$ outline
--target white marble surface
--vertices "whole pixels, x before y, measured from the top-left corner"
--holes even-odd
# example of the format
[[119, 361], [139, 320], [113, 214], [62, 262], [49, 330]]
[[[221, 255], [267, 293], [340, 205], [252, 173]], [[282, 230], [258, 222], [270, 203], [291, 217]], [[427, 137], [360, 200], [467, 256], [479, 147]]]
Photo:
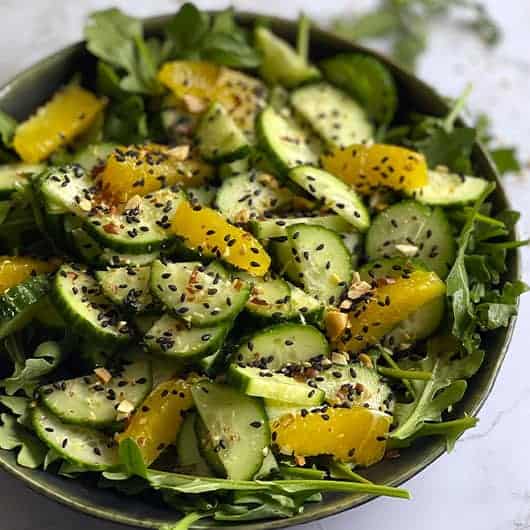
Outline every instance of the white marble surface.
[[[440, 459], [407, 485], [414, 497], [410, 502], [381, 499], [348, 513], [305, 526], [303, 530], [344, 530], [354, 528], [376, 530], [392, 525], [393, 530], [454, 529], [479, 530], [530, 530], [530, 465], [526, 436], [530, 436], [530, 387], [528, 351], [530, 304], [530, 295], [522, 301], [519, 321], [508, 357], [493, 393], [481, 412], [479, 426], [459, 441], [454, 452]], [[526, 0], [490, 0], [486, 3], [502, 26], [505, 36], [501, 45], [492, 52], [486, 50], [467, 34], [453, 27], [434, 29], [431, 50], [421, 61], [419, 74], [447, 95], [457, 95], [469, 80], [475, 87], [471, 100], [471, 109], [484, 109], [492, 116], [496, 132], [505, 142], [519, 143], [524, 160], [530, 161], [530, 30], [530, 2]], [[26, 66], [80, 37], [83, 19], [88, 11], [115, 4], [139, 16], [174, 11], [180, 2], [173, 0], [0, 0], [0, 84]], [[91, 519], [64, 508], [34, 493], [7, 475], [0, 473], [0, 505], [3, 510], [1, 527], [11, 530], [64, 530], [75, 528], [98, 530], [118, 530], [123, 527]], [[315, 19], [323, 21], [353, 5], [368, 5], [370, 0], [322, 0], [313, 2], [276, 0], [244, 0], [233, 2], [237, 7], [294, 17], [302, 6]], [[522, 237], [529, 237], [530, 219], [526, 212], [530, 207], [530, 174], [528, 165], [526, 175], [505, 177], [505, 183], [514, 206], [525, 213], [519, 227]], [[523, 254], [523, 268], [526, 281], [530, 279], [529, 253], [525, 250]], [[228, 2], [199, 1], [201, 7], [224, 7]]]

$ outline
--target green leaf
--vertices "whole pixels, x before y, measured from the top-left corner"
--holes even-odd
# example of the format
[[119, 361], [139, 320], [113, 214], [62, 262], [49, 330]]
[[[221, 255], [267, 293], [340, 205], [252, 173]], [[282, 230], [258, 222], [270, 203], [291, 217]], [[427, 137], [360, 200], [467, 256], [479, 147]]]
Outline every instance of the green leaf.
[[205, 12], [201, 11], [194, 5], [190, 3], [185, 3], [167, 25], [166, 30], [166, 34], [168, 38], [172, 43], [173, 47], [172, 53], [176, 56], [191, 58], [194, 54], [201, 46], [202, 40], [208, 32], [210, 24], [210, 16]]
[[257, 68], [261, 63], [261, 57], [255, 49], [248, 45], [237, 36], [227, 33], [213, 32], [206, 35], [203, 42], [201, 57], [206, 60], [234, 68]]
[[494, 161], [498, 171], [502, 175], [509, 173], [517, 173], [521, 171], [521, 164], [518, 159], [516, 147], [504, 147], [490, 150], [489, 153]]
[[458, 419], [435, 423], [425, 423], [415, 434], [404, 440], [393, 439], [389, 440], [388, 448], [402, 448], [409, 447], [417, 439], [428, 436], [440, 436], [445, 438], [446, 442], [446, 448], [448, 452], [452, 451], [457, 440], [465, 431], [476, 426], [478, 418], [466, 416]]
[[23, 355], [20, 351], [10, 352], [15, 365], [14, 373], [9, 377], [0, 381], [0, 386], [4, 387], [7, 394], [12, 395], [21, 390], [29, 397], [31, 397], [35, 388], [41, 384], [41, 378], [54, 370], [60, 363], [62, 359], [62, 354], [61, 349], [58, 343], [53, 341], [48, 341], [40, 344], [35, 351], [32, 358], [23, 359]]
[[145, 478], [148, 473], [140, 450], [134, 439], [127, 438], [120, 443], [119, 448], [119, 452], [120, 460], [126, 471], [130, 475], [136, 475]]
[[105, 140], [126, 144], [140, 143], [147, 139], [149, 135], [147, 120], [143, 99], [139, 96], [135, 95], [129, 95], [124, 99], [110, 107], [105, 124]]
[[159, 530], [188, 530], [194, 523], [202, 518], [210, 516], [210, 514], [208, 513], [191, 512], [177, 522], [173, 524], [165, 524], [161, 526]]
[[395, 409], [395, 418], [398, 426], [390, 433], [390, 439], [405, 440], [413, 436], [428, 422], [441, 422], [443, 412], [461, 399], [467, 387], [466, 380], [476, 372], [482, 363], [484, 356], [483, 351], [477, 350], [464, 356], [459, 356], [458, 345], [455, 340], [450, 337], [437, 337], [429, 341], [427, 355], [423, 360], [402, 362], [402, 368], [411, 369], [426, 370], [432, 372], [432, 379], [428, 381], [410, 381], [415, 391], [415, 399], [410, 403], [397, 403]]
[[17, 121], [6, 113], [0, 109], [0, 144], [3, 144], [5, 146], [10, 147], [17, 125]]
[[23, 427], [16, 421], [15, 417], [5, 413], [0, 415], [1, 424], [0, 427], [0, 448], [6, 450], [19, 449], [17, 456], [17, 462], [19, 465], [33, 469], [40, 467], [44, 461], [47, 451], [46, 446], [34, 435]]

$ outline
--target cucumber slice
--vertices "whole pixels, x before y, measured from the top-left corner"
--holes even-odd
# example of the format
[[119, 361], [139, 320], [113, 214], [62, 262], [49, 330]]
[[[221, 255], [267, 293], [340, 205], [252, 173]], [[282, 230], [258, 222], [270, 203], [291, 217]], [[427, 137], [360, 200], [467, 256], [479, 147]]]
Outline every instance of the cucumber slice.
[[131, 338], [129, 326], [115, 305], [104, 295], [96, 279], [80, 267], [69, 265], [63, 265], [56, 274], [52, 291], [54, 302], [61, 315], [68, 324], [82, 336], [87, 335], [100, 342], [112, 344], [119, 342], [126, 342]]
[[227, 357], [226, 353], [222, 347], [215, 353], [206, 357], [201, 358], [197, 363], [203, 372], [210, 377], [215, 377], [220, 374], [224, 373], [226, 367], [227, 361]]
[[252, 286], [251, 293], [245, 307], [248, 312], [256, 316], [269, 319], [280, 320], [292, 318], [294, 316], [291, 306], [291, 290], [288, 283], [279, 278], [259, 278], [243, 273], [237, 273], [236, 276], [243, 281]]
[[271, 370], [277, 370], [288, 364], [299, 364], [320, 356], [327, 356], [329, 352], [329, 345], [324, 335], [316, 328], [309, 325], [285, 323], [276, 325], [257, 332], [248, 338], [245, 343], [241, 345], [235, 355], [236, 362]]
[[177, 459], [179, 470], [187, 474], [205, 477], [212, 477], [211, 471], [199, 450], [197, 437], [195, 431], [195, 423], [197, 415], [194, 411], [186, 415], [179, 432], [177, 443]]
[[261, 217], [268, 213], [273, 212], [287, 205], [292, 199], [293, 195], [286, 187], [280, 188], [277, 181], [268, 174], [249, 173], [225, 179], [218, 191], [216, 199], [216, 205], [220, 212], [230, 221], [234, 223], [246, 223], [250, 219]]
[[118, 252], [137, 254], [149, 253], [167, 246], [172, 237], [167, 230], [180, 202], [185, 196], [183, 192], [175, 188], [164, 188], [140, 198], [135, 198], [122, 206], [121, 211], [115, 212], [115, 208], [101, 202], [97, 196], [97, 188], [93, 180], [87, 176], [80, 166], [71, 165], [60, 168], [50, 168], [40, 179], [40, 192], [47, 207], [53, 207], [55, 213], [62, 211], [73, 213], [82, 219], [86, 230], [103, 246], [111, 248]]
[[202, 454], [217, 473], [231, 480], [250, 480], [261, 467], [264, 459], [264, 455], [270, 443], [270, 431], [266, 415], [261, 400], [247, 396], [226, 385], [206, 381], [198, 383], [192, 387], [192, 394], [201, 422], [197, 422], [197, 435]]
[[351, 255], [352, 265], [355, 269], [362, 255], [364, 247], [363, 240], [363, 236], [358, 232], [344, 232], [339, 234], [346, 248]]
[[319, 405], [323, 402], [325, 395], [323, 390], [313, 388], [305, 383], [297, 381], [291, 377], [259, 368], [243, 366], [232, 364], [229, 368], [227, 374], [228, 383], [247, 395], [264, 398], [274, 399], [288, 403], [311, 406]]
[[[397, 347], [408, 348], [416, 341], [425, 339], [434, 333], [441, 323], [445, 313], [445, 297], [442, 296], [427, 303], [419, 310], [403, 321], [384, 337], [383, 344], [391, 348]], [[376, 260], [370, 262], [360, 269], [359, 273], [362, 280], [375, 283], [382, 278], [398, 278], [402, 275], [406, 276], [416, 269], [425, 270], [424, 266], [419, 260], [402, 258]]]
[[340, 236], [336, 233], [326, 228], [320, 226], [296, 224], [288, 227], [287, 232], [291, 249], [291, 265], [287, 271], [291, 280], [301, 286], [307, 293], [328, 304], [333, 305], [339, 302], [342, 294], [350, 284], [353, 272], [351, 256], [345, 246]]
[[13, 193], [25, 187], [30, 184], [30, 176], [40, 173], [44, 169], [44, 165], [38, 165], [17, 163], [17, 164], [0, 165], [0, 200], [11, 198], [10, 197]]
[[22, 328], [29, 322], [39, 309], [41, 302], [45, 302], [50, 289], [50, 281], [48, 275], [39, 275], [34, 277], [30, 277], [5, 291], [0, 296], [0, 339]]
[[110, 249], [103, 249], [103, 250], [99, 258], [100, 263], [106, 264], [111, 267], [121, 267], [125, 266], [130, 267], [140, 267], [151, 264], [154, 261], [160, 256], [160, 252], [154, 252], [142, 254], [130, 254], [118, 253], [114, 250]]
[[324, 308], [324, 304], [320, 301], [304, 292], [304, 291], [296, 286], [289, 283], [291, 291], [291, 306], [293, 314], [303, 323], [308, 322], [319, 325], [322, 319]]
[[284, 116], [277, 112], [272, 107], [268, 107], [259, 114], [257, 121], [257, 127], [258, 143], [278, 172], [283, 173], [294, 167], [302, 165], [318, 165], [320, 150], [311, 140], [311, 135], [292, 119]]
[[251, 164], [250, 157], [246, 157], [235, 161], [230, 163], [221, 164], [218, 169], [219, 177], [223, 180], [227, 178], [238, 176], [249, 172], [254, 164]]
[[245, 135], [239, 128], [223, 106], [217, 102], [213, 102], [201, 119], [196, 132], [199, 151], [201, 155], [205, 160], [217, 163], [230, 162], [246, 157], [250, 151], [250, 146]]
[[111, 269], [103, 271], [96, 271], [95, 275], [101, 286], [104, 295], [108, 297], [111, 301], [133, 312], [140, 312], [145, 311], [153, 307], [153, 298], [149, 290], [151, 269], [150, 265], [142, 267], [124, 267]]
[[278, 218], [260, 220], [251, 222], [251, 230], [256, 237], [261, 240], [266, 240], [274, 238], [282, 238], [286, 236], [286, 228], [291, 225], [296, 224], [308, 224], [322, 226], [339, 233], [351, 231], [351, 226], [348, 222], [338, 215], [323, 215], [325, 216], [302, 217]]
[[320, 73], [318, 69], [309, 63], [301, 56], [284, 40], [276, 36], [268, 29], [262, 26], [257, 26], [254, 31], [255, 46], [261, 52], [262, 58], [260, 69], [260, 76], [270, 84], [279, 84], [287, 87], [292, 88], [306, 82], [320, 78]]
[[150, 364], [146, 361], [136, 361], [136, 362], [114, 367], [109, 370], [113, 378], [108, 383], [104, 383], [94, 374], [68, 380], [61, 381], [41, 387], [38, 391], [43, 405], [63, 422], [69, 424], [77, 424], [92, 427], [103, 427], [112, 426], [117, 420], [117, 406], [122, 401], [127, 401], [135, 408], [140, 404], [151, 390], [152, 386], [152, 377]]
[[289, 178], [316, 198], [323, 201], [325, 206], [329, 208], [344, 219], [361, 232], [367, 230], [370, 224], [370, 218], [369, 213], [358, 194], [350, 187], [333, 175], [323, 170], [308, 166], [303, 166], [292, 169], [289, 173]]
[[214, 202], [217, 192], [217, 188], [213, 186], [209, 185], [205, 185], [199, 187], [191, 188], [187, 188], [186, 191], [188, 197], [191, 203], [205, 207], [210, 207]]
[[349, 53], [340, 55], [321, 61], [321, 67], [325, 76], [328, 80], [349, 94], [358, 101], [374, 121], [385, 126], [391, 122], [397, 109], [398, 103], [397, 87], [391, 73], [380, 61], [366, 54]]
[[188, 361], [195, 361], [213, 354], [220, 349], [229, 330], [228, 324], [220, 324], [216, 326], [203, 328], [187, 328], [182, 320], [178, 320], [168, 315], [164, 315], [149, 329], [143, 339], [146, 346], [154, 353], [177, 360]]
[[264, 459], [261, 467], [258, 472], [254, 475], [253, 480], [265, 480], [271, 477], [271, 476], [278, 475], [280, 470], [278, 463], [272, 451], [269, 449]]
[[290, 101], [296, 112], [306, 120], [320, 137], [329, 145], [333, 146], [344, 147], [354, 144], [364, 143], [372, 139], [374, 135], [374, 129], [362, 107], [345, 93], [325, 82], [305, 86], [296, 90], [291, 94]]
[[[324, 369], [319, 370], [319, 374], [312, 379], [312, 384], [325, 393], [325, 402], [331, 405], [348, 407], [357, 406], [362, 406], [387, 413], [392, 413], [394, 405], [393, 396], [391, 389], [374, 369], [368, 368], [358, 363], [346, 365], [331, 364]], [[265, 399], [265, 405], [269, 421], [272, 422], [286, 415], [300, 413], [301, 407], [275, 399]]]
[[368, 259], [388, 258], [403, 256], [418, 258], [431, 270], [435, 271], [441, 278], [445, 278], [455, 258], [455, 239], [448, 221], [442, 209], [438, 208], [433, 209], [414, 201], [404, 201], [393, 205], [379, 214], [373, 221], [372, 225], [366, 236], [365, 251]]
[[90, 144], [85, 147], [74, 155], [72, 162], [81, 166], [89, 174], [96, 168], [103, 167], [108, 157], [119, 145], [112, 143], [98, 143], [94, 144]]
[[201, 327], [206, 327], [234, 319], [244, 307], [250, 293], [250, 289], [239, 282], [236, 284], [224, 279], [218, 274], [209, 273], [199, 262], [173, 263], [163, 263], [157, 259], [152, 266], [151, 277], [151, 290], [165, 306], [175, 312], [176, 316], [193, 325]]
[[65, 424], [44, 407], [37, 406], [33, 409], [31, 415], [32, 424], [37, 435], [45, 444], [68, 461], [81, 466], [86, 470], [101, 471], [108, 470], [119, 466], [120, 461], [116, 443], [111, 436], [91, 428]]
[[460, 206], [475, 202], [484, 192], [489, 183], [485, 179], [469, 176], [461, 176], [457, 174], [441, 171], [437, 171], [429, 170], [428, 174], [429, 180], [426, 186], [410, 191], [409, 195], [416, 200], [424, 204], [436, 206]]

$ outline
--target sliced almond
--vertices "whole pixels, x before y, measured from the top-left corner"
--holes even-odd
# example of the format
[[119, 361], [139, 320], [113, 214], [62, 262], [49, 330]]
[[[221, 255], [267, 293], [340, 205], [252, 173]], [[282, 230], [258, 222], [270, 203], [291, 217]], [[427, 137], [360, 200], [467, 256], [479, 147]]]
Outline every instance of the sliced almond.
[[358, 359], [360, 363], [364, 366], [368, 368], [373, 368], [373, 364], [372, 360], [367, 354], [363, 353], [362, 353], [358, 355]]
[[135, 407], [134, 406], [131, 402], [127, 400], [123, 400], [118, 404], [117, 411], [124, 414], [130, 414], [134, 411]]
[[333, 363], [338, 365], [345, 366], [347, 365], [349, 361], [349, 357], [345, 353], [337, 352], [333, 352], [331, 358], [331, 359]]
[[79, 206], [83, 211], [88, 212], [92, 209], [92, 202], [87, 199], [83, 199], [79, 202]]
[[297, 455], [294, 458], [295, 462], [297, 466], [304, 466], [306, 462], [305, 456]]
[[171, 148], [166, 151], [167, 155], [175, 159], [175, 160], [182, 161], [186, 160], [189, 156], [190, 152], [190, 145], [181, 145]]
[[183, 100], [185, 104], [188, 111], [192, 113], [200, 113], [206, 110], [208, 103], [207, 101], [201, 98], [194, 96], [190, 94], [183, 95]]
[[94, 369], [94, 372], [96, 376], [99, 380], [105, 384], [109, 383], [112, 378], [112, 374], [105, 368], [103, 367], [99, 367]]
[[395, 248], [397, 250], [403, 255], [407, 257], [414, 257], [417, 253], [419, 249], [416, 245], [408, 244], [397, 244], [396, 243]]
[[356, 300], [361, 297], [368, 293], [372, 290], [372, 286], [368, 282], [361, 280], [351, 284], [348, 291], [347, 295], [350, 300]]
[[339, 311], [333, 310], [327, 312], [325, 319], [325, 323], [328, 337], [333, 341], [339, 338], [343, 333], [348, 323], [348, 315]]

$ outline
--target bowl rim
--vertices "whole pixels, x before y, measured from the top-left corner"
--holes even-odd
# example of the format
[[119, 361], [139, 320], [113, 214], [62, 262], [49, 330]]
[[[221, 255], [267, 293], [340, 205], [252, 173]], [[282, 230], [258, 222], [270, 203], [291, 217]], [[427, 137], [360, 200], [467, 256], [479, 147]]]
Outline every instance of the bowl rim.
[[[38, 479], [25, 474], [18, 464], [6, 461], [2, 455], [3, 450], [0, 454], [0, 468], [20, 480], [31, 489], [73, 510], [80, 511], [86, 515], [120, 524], [144, 528], [158, 528], [169, 520], [148, 518], [141, 519], [104, 507], [87, 500], [82, 501], [69, 497], [68, 492], [58, 489], [50, 489]], [[304, 512], [287, 519], [278, 519], [222, 526], [228, 528], [249, 530], [278, 529], [318, 521], [327, 517], [340, 514], [379, 498], [369, 495], [344, 497], [342, 504], [338, 507], [321, 502], [317, 512]], [[407, 71], [386, 55], [367, 47], [353, 43], [315, 25], [311, 29], [311, 33], [333, 44], [343, 52], [359, 52], [374, 56], [390, 66], [402, 76], [411, 80], [445, 111], [449, 109], [447, 101], [439, 94], [437, 90], [417, 76]], [[0, 103], [9, 93], [17, 91], [17, 86], [33, 76], [39, 70], [45, 70], [64, 54], [84, 50], [86, 41], [82, 40], [65, 46], [46, 56], [19, 72], [0, 87]], [[476, 416], [480, 411], [493, 390], [509, 348], [513, 335], [518, 314], [511, 317], [509, 324], [505, 329], [504, 338], [492, 367], [492, 375], [484, 386], [476, 403], [469, 411], [470, 416]], [[425, 460], [410, 468], [388, 485], [399, 486], [417, 475], [441, 457], [446, 451], [445, 444], [440, 443]], [[275, 16], [271, 16], [252, 11], [235, 10], [236, 19], [248, 23], [264, 16], [274, 26], [278, 25], [291, 30], [296, 27], [296, 20]], [[508, 208], [512, 206], [505, 192], [498, 172], [493, 161], [480, 141], [476, 141], [474, 146], [494, 177], [497, 186], [496, 191]], [[146, 32], [151, 33], [175, 13], [167, 13], [158, 15], [142, 18]], [[521, 269], [521, 260], [520, 249], [515, 249], [511, 271], [516, 279], [520, 279]], [[196, 529], [214, 528], [199, 521], [190, 528]], [[465, 124], [463, 118], [459, 116], [458, 123]], [[211, 14], [215, 14], [219, 10], [206, 10]], [[516, 306], [518, 310], [520, 302], [518, 298]], [[517, 226], [513, 232], [518, 236]]]

